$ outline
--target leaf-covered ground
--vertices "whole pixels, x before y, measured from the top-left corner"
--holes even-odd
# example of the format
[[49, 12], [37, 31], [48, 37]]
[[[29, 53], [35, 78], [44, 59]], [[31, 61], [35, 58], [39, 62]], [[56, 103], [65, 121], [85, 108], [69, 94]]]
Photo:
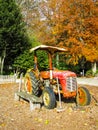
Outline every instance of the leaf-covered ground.
[[[18, 85], [16, 84], [2, 84], [4, 85], [0, 85], [0, 130], [80, 130], [98, 130], [98, 106], [95, 101], [93, 97], [90, 105], [79, 109], [75, 109], [75, 103], [71, 101], [63, 101], [62, 103], [63, 111], [61, 112], [57, 112], [57, 109], [49, 110], [43, 107], [41, 109], [37, 109], [32, 111], [30, 111], [30, 104], [27, 102], [23, 100], [17, 101], [15, 101], [14, 97], [15, 93], [18, 89]], [[98, 100], [98, 87], [90, 86], [86, 86], [94, 97]]]

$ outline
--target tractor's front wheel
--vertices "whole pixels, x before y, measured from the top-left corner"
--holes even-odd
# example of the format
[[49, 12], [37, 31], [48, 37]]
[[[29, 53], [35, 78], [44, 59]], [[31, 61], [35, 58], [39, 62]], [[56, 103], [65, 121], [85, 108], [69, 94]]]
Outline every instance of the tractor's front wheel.
[[43, 100], [44, 106], [48, 109], [52, 109], [56, 107], [56, 100], [55, 95], [52, 89], [48, 87], [44, 89], [43, 92]]
[[81, 88], [78, 88], [78, 94], [76, 98], [76, 101], [78, 105], [82, 106], [89, 105], [91, 101], [91, 96], [87, 88], [83, 87], [79, 87]]

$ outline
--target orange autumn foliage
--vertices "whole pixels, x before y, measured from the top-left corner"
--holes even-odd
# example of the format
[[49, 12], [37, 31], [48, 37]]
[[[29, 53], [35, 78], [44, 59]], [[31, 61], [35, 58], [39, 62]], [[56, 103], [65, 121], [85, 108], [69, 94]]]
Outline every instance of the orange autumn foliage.
[[68, 54], [67, 52], [69, 58], [69, 62], [72, 62], [73, 64], [77, 64], [79, 59], [81, 59], [81, 57], [85, 57], [87, 61], [89, 61], [93, 62], [97, 60], [98, 62], [98, 5], [97, 1], [89, 0], [49, 0], [47, 1], [41, 1], [39, 5], [38, 6], [38, 10], [32, 13], [37, 14], [36, 17], [37, 18], [32, 19], [31, 25], [32, 29], [36, 34], [38, 38], [41, 43], [50, 45], [63, 47], [68, 49]]
[[[55, 45], [62, 47], [67, 47], [69, 52], [68, 55], [71, 55], [71, 57], [69, 60], [69, 61], [75, 63], [73, 64], [77, 64], [79, 59], [84, 56], [86, 59], [87, 60], [92, 62], [98, 60], [98, 7], [96, 4], [96, 2], [94, 2], [91, 0], [82, 0], [84, 1], [76, 0], [65, 0], [51, 0], [53, 1], [49, 1], [48, 6], [51, 11], [53, 11], [51, 17], [49, 29], [48, 34], [45, 34], [46, 39], [44, 44]], [[53, 2], [55, 4], [52, 6]], [[49, 37], [46, 36], [48, 35]]]

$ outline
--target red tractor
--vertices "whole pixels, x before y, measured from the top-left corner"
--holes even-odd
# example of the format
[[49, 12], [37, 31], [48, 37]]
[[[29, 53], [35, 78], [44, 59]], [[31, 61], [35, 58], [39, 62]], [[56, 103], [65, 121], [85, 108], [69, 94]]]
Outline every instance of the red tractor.
[[[65, 98], [75, 98], [78, 105], [82, 106], [89, 105], [91, 101], [91, 96], [87, 88], [83, 87], [78, 87], [77, 84], [77, 77], [75, 73], [67, 70], [59, 70], [55, 68], [53, 68], [53, 63], [52, 63], [54, 55], [55, 54], [60, 52], [62, 53], [66, 52], [66, 49], [57, 47], [42, 45], [36, 47], [31, 49], [30, 52], [34, 52], [34, 67], [35, 68], [28, 70], [25, 76], [25, 90], [28, 94], [32, 95], [39, 96], [40, 91], [43, 101], [45, 107], [49, 109], [52, 109], [56, 107], [56, 95], [58, 95], [58, 86], [59, 84], [59, 89], [60, 95], [64, 96], [62, 97]], [[43, 71], [39, 72], [38, 66], [38, 62], [37, 53], [35, 53], [39, 50], [46, 51], [48, 55], [49, 59], [49, 69], [48, 67], [46, 71]]]

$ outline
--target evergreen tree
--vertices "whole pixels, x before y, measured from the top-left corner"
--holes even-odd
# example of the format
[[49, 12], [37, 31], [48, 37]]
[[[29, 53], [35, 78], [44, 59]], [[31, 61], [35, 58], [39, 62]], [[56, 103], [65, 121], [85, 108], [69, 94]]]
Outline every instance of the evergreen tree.
[[24, 24], [22, 16], [20, 10], [18, 6], [15, 2], [14, 0], [0, 0], [0, 63], [1, 75], [3, 71], [3, 68], [8, 70], [10, 65], [11, 67], [13, 63], [15, 58], [21, 54], [22, 53], [29, 48], [30, 48], [31, 45], [29, 41], [26, 33], [25, 24]]

